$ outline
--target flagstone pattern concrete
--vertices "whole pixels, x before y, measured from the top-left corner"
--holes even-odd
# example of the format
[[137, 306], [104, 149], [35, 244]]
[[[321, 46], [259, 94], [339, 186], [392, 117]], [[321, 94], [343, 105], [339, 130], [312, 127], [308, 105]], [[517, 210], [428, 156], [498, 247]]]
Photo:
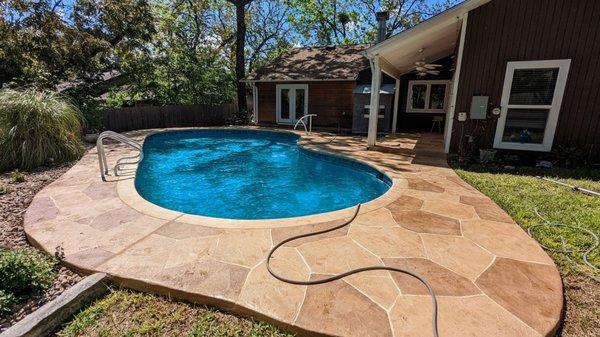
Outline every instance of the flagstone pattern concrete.
[[[148, 206], [130, 188], [118, 187], [133, 176], [125, 176], [116, 181], [100, 182], [96, 150], [91, 150], [71, 169], [36, 196], [25, 216], [25, 228], [30, 241], [49, 252], [64, 251], [66, 263], [87, 272], [105, 272], [122, 285], [216, 306], [269, 321], [303, 334], [353, 336], [427, 336], [431, 334], [431, 304], [426, 288], [416, 280], [404, 274], [376, 271], [355, 275], [327, 284], [311, 286], [290, 285], [276, 280], [266, 270], [265, 257], [274, 244], [290, 236], [333, 226], [346, 220], [326, 217], [319, 223], [303, 224], [303, 219], [279, 227], [276, 221], [252, 222], [251, 228], [238, 227], [233, 223], [214, 219], [210, 221]], [[301, 139], [302, 146], [346, 155], [375, 165], [393, 178], [395, 191], [361, 212], [350, 226], [319, 236], [288, 243], [274, 255], [272, 266], [280, 275], [301, 280], [313, 280], [362, 266], [383, 265], [407, 268], [427, 278], [438, 296], [440, 336], [549, 336], [555, 334], [560, 322], [563, 305], [561, 278], [552, 260], [509, 216], [489, 199], [461, 180], [446, 163], [439, 135], [403, 134], [383, 139], [376, 148], [366, 152], [364, 139], [315, 133]], [[109, 159], [113, 161], [130, 151], [121, 144], [107, 145]], [[129, 134], [142, 142], [149, 131], [145, 131]]]

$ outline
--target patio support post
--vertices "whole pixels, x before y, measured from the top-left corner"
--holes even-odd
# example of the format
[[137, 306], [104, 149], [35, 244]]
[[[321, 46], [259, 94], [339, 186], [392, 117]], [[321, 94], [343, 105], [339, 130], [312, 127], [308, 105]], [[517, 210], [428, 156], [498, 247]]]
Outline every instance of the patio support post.
[[379, 110], [380, 87], [381, 83], [381, 71], [379, 62], [379, 58], [380, 57], [376, 56], [370, 59], [372, 77], [370, 103], [369, 122], [367, 142], [367, 147], [370, 148], [374, 146], [376, 142], [377, 133], [377, 129]]
[[446, 115], [446, 119], [444, 131], [444, 149], [445, 153], [449, 153], [450, 149], [456, 105], [459, 86], [460, 73], [462, 68], [462, 63], [465, 41], [468, 16], [466, 12], [462, 18], [458, 53], [456, 61], [456, 65], [453, 77], [452, 83], [451, 102]]
[[394, 109], [392, 123], [392, 128], [391, 133], [394, 134], [396, 133], [397, 121], [399, 110], [399, 104], [400, 84], [400, 79], [396, 78], [395, 86], [394, 105]]
[[258, 124], [258, 90], [257, 86], [255, 82], [252, 83], [253, 95], [253, 123]]

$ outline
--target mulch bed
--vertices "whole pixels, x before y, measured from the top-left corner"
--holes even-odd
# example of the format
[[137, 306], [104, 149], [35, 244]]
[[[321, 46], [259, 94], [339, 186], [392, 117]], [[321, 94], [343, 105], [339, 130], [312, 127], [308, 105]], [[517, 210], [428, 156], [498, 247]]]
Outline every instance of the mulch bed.
[[[22, 172], [25, 178], [24, 182], [19, 183], [13, 182], [10, 173], [0, 174], [0, 185], [7, 186], [10, 192], [0, 196], [0, 247], [9, 248], [30, 247], [23, 229], [23, 216], [36, 193], [67, 171], [73, 164], [71, 164], [48, 168], [41, 168], [31, 172]], [[13, 315], [0, 316], [0, 333], [12, 325], [47, 302], [57, 297], [66, 289], [80, 281], [82, 277], [65, 267], [61, 267], [53, 286], [43, 293], [30, 298], [16, 306]]]

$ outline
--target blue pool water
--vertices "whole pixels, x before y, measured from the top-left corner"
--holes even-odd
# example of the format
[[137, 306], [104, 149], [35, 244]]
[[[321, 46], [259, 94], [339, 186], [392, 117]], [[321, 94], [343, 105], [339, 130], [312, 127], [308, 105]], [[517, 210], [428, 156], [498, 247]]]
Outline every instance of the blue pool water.
[[389, 178], [371, 167], [354, 161], [307, 150], [297, 145], [298, 137], [292, 133], [245, 130], [208, 129], [166, 132], [149, 136], [144, 143], [144, 160], [139, 164], [135, 185], [140, 195], [149, 201], [163, 207], [186, 213], [220, 218], [243, 219], [267, 219], [293, 217], [338, 210], [371, 200], [385, 193], [392, 186]]

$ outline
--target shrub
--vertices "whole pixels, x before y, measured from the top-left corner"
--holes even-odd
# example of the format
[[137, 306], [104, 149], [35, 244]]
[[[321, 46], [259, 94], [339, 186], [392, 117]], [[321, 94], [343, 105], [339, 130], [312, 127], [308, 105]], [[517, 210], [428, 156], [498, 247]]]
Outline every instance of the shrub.
[[13, 250], [0, 250], [0, 289], [6, 293], [11, 293], [17, 296], [22, 295], [30, 295], [47, 289], [52, 285], [57, 274], [56, 270], [57, 262], [55, 258], [47, 256], [31, 248], [22, 248]]
[[9, 188], [6, 186], [2, 184], [0, 184], [0, 196], [3, 195], [7, 194], [11, 192]]
[[25, 181], [25, 177], [19, 170], [15, 170], [11, 172], [11, 178], [14, 183], [21, 183]]
[[43, 165], [49, 162], [59, 163], [76, 159], [83, 153], [83, 146], [80, 138], [80, 134], [83, 124], [83, 120], [79, 111], [74, 105], [63, 99], [56, 94], [48, 92], [37, 92], [31, 89], [20, 90], [8, 89], [2, 89], [0, 95], [0, 171], [10, 170], [14, 168], [29, 169]]
[[0, 290], [0, 315], [5, 314], [11, 313], [12, 309], [16, 303], [16, 300], [14, 296], [10, 293], [8, 293], [2, 290]]

